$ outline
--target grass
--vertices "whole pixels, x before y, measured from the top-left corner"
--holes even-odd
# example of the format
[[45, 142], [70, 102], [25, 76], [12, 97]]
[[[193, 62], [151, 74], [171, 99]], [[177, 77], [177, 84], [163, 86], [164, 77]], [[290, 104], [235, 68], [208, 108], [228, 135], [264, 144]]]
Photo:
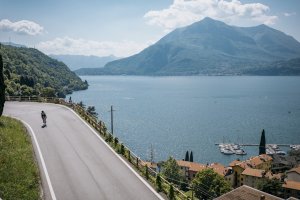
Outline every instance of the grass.
[[31, 200], [40, 199], [40, 177], [37, 164], [35, 161], [33, 149], [30, 138], [21, 122], [11, 118], [2, 116], [0, 119], [0, 197], [4, 200]]

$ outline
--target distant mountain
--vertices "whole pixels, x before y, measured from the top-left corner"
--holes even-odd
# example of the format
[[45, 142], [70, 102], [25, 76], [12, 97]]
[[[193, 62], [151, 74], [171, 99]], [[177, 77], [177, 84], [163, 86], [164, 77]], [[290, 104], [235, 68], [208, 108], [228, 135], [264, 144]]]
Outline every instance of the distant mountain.
[[[300, 58], [300, 43], [292, 37], [282, 32], [269, 27], [265, 25], [261, 25], [253, 27], [242, 27], [230, 26], [222, 22], [214, 20], [210, 18], [206, 18], [201, 21], [195, 23], [187, 27], [179, 28], [168, 34], [153, 45], [145, 49], [141, 52], [132, 56], [107, 63], [104, 68], [92, 71], [98, 74], [123, 75], [205, 75], [225, 75], [246, 74], [258, 72], [261, 67], [267, 75], [272, 73], [266, 69], [271, 69], [272, 64], [276, 61], [280, 61], [284, 62], [290, 59]], [[300, 71], [292, 67], [286, 70], [292, 70], [288, 74], [294, 74], [293, 70]]]
[[20, 95], [29, 96], [35, 95], [64, 97], [65, 95], [73, 92], [74, 91], [86, 89], [88, 88], [88, 83], [82, 80], [63, 63], [49, 57], [38, 50], [33, 48], [16, 47], [8, 45], [1, 45], [0, 52], [2, 56], [4, 65], [3, 73], [6, 86], [6, 94], [12, 96], [16, 96]]
[[51, 57], [60, 61], [64, 62], [72, 71], [82, 68], [100, 68], [102, 67], [107, 63], [115, 60], [120, 58], [118, 58], [114, 56], [113, 55], [104, 57], [91, 56], [75, 55], [48, 55]]
[[17, 44], [12, 42], [1, 42], [1, 44], [8, 45], [15, 47], [22, 47], [26, 48], [26, 46], [21, 44]]

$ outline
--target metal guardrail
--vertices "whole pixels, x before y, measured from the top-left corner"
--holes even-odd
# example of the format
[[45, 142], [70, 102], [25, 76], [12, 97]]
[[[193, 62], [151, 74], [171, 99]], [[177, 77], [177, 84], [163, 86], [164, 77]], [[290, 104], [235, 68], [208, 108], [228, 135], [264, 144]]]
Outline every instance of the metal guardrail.
[[[51, 97], [29, 96], [6, 96], [6, 101], [14, 101], [35, 102], [52, 103], [64, 105], [72, 109], [77, 113], [95, 129], [105, 140], [108, 143], [116, 150], [116, 148], [113, 144], [114, 138], [112, 134], [108, 132], [105, 123], [91, 115], [82, 107], [75, 103], [70, 103], [61, 98]], [[155, 171], [146, 165], [146, 163], [142, 160], [127, 147], [123, 144], [118, 142], [120, 144], [122, 144], [126, 153], [123, 154], [123, 157], [127, 159], [131, 163], [143, 174], [144, 173], [143, 168], [147, 167], [150, 175], [155, 179], [159, 174]], [[185, 194], [176, 187], [173, 187], [176, 195], [179, 199], [190, 199]], [[171, 183], [161, 176], [162, 185], [166, 185], [170, 187]], [[167, 194], [169, 192], [163, 188], [163, 192]], [[106, 140], [110, 137], [110, 141]]]

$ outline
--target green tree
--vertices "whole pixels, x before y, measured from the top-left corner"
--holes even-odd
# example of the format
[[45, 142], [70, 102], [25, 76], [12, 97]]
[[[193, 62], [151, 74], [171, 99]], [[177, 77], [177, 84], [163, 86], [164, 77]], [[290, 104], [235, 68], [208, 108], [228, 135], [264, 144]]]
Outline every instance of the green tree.
[[263, 128], [260, 141], [259, 150], [259, 155], [264, 154], [266, 154], [266, 142], [265, 135], [265, 131]]
[[197, 173], [191, 184], [192, 187], [195, 192], [195, 196], [200, 199], [212, 199], [221, 195], [231, 190], [230, 184], [221, 176], [217, 173], [215, 172], [211, 169], [206, 169]]
[[157, 174], [156, 179], [156, 183], [157, 191], [160, 192], [162, 191], [162, 185], [161, 178], [159, 174]]
[[55, 89], [54, 89], [50, 87], [46, 87], [41, 90], [41, 95], [44, 97], [55, 97]]
[[263, 179], [258, 181], [256, 185], [257, 189], [258, 189], [264, 192], [277, 196], [282, 196], [283, 191], [282, 190], [282, 182], [279, 180], [275, 178], [271, 179]]
[[187, 150], [185, 156], [185, 161], [189, 161], [190, 160], [189, 157], [189, 152]]
[[85, 109], [86, 106], [85, 105], [83, 102], [84, 101], [81, 101], [77, 104], [84, 109]]
[[148, 167], [149, 166], [145, 165], [145, 176], [148, 181], [149, 178], [149, 172]]
[[168, 198], [171, 200], [175, 200], [175, 194], [174, 189], [172, 183], [169, 188]]
[[167, 180], [174, 183], [178, 185], [180, 185], [180, 183], [184, 178], [184, 177], [177, 162], [173, 157], [169, 157], [169, 158], [165, 163], [164, 161], [162, 173], [164, 177], [166, 177]]
[[3, 67], [3, 63], [2, 56], [0, 53], [0, 116], [2, 116], [5, 100], [5, 86], [4, 82]]
[[92, 116], [97, 118], [98, 114], [96, 111], [95, 107], [93, 106], [88, 106], [87, 110], [86, 110], [91, 116], [92, 114]]
[[193, 162], [193, 152], [191, 150], [190, 155], [190, 162]]

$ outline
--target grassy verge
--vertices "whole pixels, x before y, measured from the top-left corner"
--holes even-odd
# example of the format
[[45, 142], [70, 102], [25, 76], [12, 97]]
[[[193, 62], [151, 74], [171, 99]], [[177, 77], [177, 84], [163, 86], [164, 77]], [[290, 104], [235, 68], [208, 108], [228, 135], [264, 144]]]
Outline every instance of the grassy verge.
[[40, 187], [39, 183], [40, 177], [37, 164], [34, 157], [33, 150], [30, 137], [26, 132], [26, 130], [22, 123], [14, 119], [2, 116], [0, 119], [0, 197], [4, 200], [16, 199], [29, 200], [40, 199]]

